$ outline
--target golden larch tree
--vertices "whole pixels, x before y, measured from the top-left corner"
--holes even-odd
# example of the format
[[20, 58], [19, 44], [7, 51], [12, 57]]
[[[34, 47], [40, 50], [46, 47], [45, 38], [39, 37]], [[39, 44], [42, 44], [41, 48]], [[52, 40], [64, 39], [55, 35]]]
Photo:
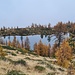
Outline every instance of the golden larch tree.
[[16, 37], [15, 35], [14, 38], [12, 42], [12, 46], [15, 47], [16, 47], [16, 40], [17, 42]]
[[3, 57], [7, 55], [5, 51], [3, 51], [3, 49], [1, 45], [0, 46], [0, 56]]
[[28, 37], [27, 36], [24, 44], [25, 49], [30, 50], [30, 42]]
[[65, 40], [64, 40], [60, 46], [61, 47], [57, 48], [56, 54], [55, 54], [57, 58], [57, 62], [59, 65], [67, 68], [69, 65], [70, 61], [72, 58], [72, 51], [71, 47], [70, 47], [68, 42]]
[[50, 45], [48, 46], [42, 43], [41, 39], [38, 44], [36, 42], [34, 45], [34, 50], [36, 54], [43, 56], [51, 56], [49, 55], [50, 53], [49, 54], [50, 50]]

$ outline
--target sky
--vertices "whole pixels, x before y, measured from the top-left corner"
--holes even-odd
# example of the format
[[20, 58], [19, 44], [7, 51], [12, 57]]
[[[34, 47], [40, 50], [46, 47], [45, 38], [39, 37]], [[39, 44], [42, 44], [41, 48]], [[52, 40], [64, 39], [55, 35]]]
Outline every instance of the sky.
[[4, 27], [2, 26], [9, 27], [18, 27], [16, 26], [20, 27], [24, 27], [31, 26], [32, 23], [40, 24], [44, 25], [48, 25], [48, 23], [51, 23], [51, 26], [53, 26], [59, 22], [62, 21], [63, 23], [65, 22], [72, 21], [70, 22], [75, 22], [75, 0], [0, 0], [0, 27]]

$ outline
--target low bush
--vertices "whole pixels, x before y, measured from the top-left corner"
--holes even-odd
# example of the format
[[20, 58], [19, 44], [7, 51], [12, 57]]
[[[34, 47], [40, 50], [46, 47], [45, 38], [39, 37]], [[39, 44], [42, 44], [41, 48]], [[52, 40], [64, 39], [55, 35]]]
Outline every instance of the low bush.
[[1, 46], [5, 49], [12, 50], [17, 50], [13, 48], [14, 47], [6, 46]]
[[41, 66], [35, 66], [35, 70], [38, 70], [40, 72], [45, 70], [45, 68]]
[[37, 61], [41, 61], [43, 60], [37, 59], [34, 60]]
[[24, 58], [30, 60], [32, 60], [28, 57]]
[[58, 68], [58, 70], [63, 71], [64, 71], [62, 68]]
[[28, 65], [27, 64], [26, 61], [25, 61], [21, 59], [22, 60], [14, 61], [13, 61], [15, 65], [20, 64], [24, 66]]
[[17, 56], [15, 53], [11, 52], [11, 55], [16, 56]]
[[20, 54], [25, 54], [25, 52], [20, 48], [16, 49], [20, 52], [22, 53]]
[[47, 68], [51, 69], [55, 71], [56, 70], [55, 67], [54, 68], [51, 64], [47, 64]]
[[55, 75], [55, 73], [49, 73], [46, 75]]
[[37, 54], [32, 51], [29, 51], [28, 53], [33, 55], [38, 56]]
[[10, 71], [8, 71], [6, 75], [25, 75], [27, 74], [22, 74], [21, 72], [14, 70]]
[[8, 59], [5, 57], [0, 57], [0, 60], [6, 61]]
[[42, 61], [41, 61], [37, 64], [46, 64], [46, 62]]

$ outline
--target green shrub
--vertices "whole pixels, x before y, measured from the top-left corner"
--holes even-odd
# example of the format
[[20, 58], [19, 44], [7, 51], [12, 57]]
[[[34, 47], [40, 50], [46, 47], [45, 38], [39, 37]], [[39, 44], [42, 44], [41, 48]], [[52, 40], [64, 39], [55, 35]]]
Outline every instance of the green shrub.
[[28, 57], [24, 58], [30, 60], [32, 60]]
[[11, 61], [9, 62], [14, 63], [14, 61], [8, 58], [4, 57], [0, 57], [0, 60], [7, 61]]
[[33, 55], [38, 56], [37, 54], [30, 50], [28, 53]]
[[47, 64], [47, 68], [51, 69], [55, 71], [56, 70], [55, 67], [54, 68], [51, 64]]
[[34, 60], [37, 61], [41, 61], [43, 60], [37, 59]]
[[62, 68], [58, 68], [58, 70], [63, 71], [64, 71]]
[[14, 61], [14, 63], [15, 65], [20, 64], [24, 66], [28, 65], [26, 63], [26, 61], [25, 61], [21, 59], [22, 60]]
[[20, 54], [25, 54], [25, 52], [20, 48], [16, 49], [20, 52], [22, 53]]
[[25, 75], [27, 74], [22, 74], [21, 72], [14, 70], [10, 71], [8, 71], [6, 75]]
[[46, 75], [55, 75], [55, 73], [49, 73]]
[[0, 57], [0, 60], [2, 60], [6, 61], [8, 59], [5, 57]]
[[17, 56], [15, 53], [11, 52], [11, 55], [16, 56]]
[[13, 52], [7, 51], [7, 53], [13, 55], [14, 56], [18, 56]]
[[38, 70], [40, 72], [45, 70], [45, 68], [41, 66], [35, 66], [35, 70]]
[[46, 64], [46, 62], [42, 61], [41, 61], [37, 64]]
[[1, 46], [5, 49], [12, 50], [17, 50], [13, 48], [14, 47], [6, 46]]

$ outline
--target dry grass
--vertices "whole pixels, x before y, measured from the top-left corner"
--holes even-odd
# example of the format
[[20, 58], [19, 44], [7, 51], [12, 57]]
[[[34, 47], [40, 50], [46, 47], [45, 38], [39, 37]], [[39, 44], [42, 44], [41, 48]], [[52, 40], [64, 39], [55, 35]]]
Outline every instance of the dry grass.
[[[9, 70], [9, 72], [13, 70], [14, 70], [22, 72], [23, 74], [30, 75], [53, 75], [49, 73], [55, 73], [55, 75], [57, 75], [58, 72], [58, 75], [67, 75], [67, 73], [66, 71], [65, 73], [66, 69], [62, 69], [62, 68], [56, 65], [55, 65], [51, 63], [57, 60], [55, 59], [51, 59], [47, 57], [44, 57], [38, 56], [32, 53], [30, 54], [27, 53], [23, 54], [15, 52], [18, 50], [10, 50], [4, 49], [4, 51], [9, 51], [9, 53], [6, 57], [5, 55], [5, 58], [0, 59], [0, 75], [4, 75], [8, 73]], [[17, 55], [15, 56], [11, 54], [13, 52], [15, 54]], [[39, 66], [41, 67], [38, 67]], [[61, 71], [62, 70], [64, 71]]]

